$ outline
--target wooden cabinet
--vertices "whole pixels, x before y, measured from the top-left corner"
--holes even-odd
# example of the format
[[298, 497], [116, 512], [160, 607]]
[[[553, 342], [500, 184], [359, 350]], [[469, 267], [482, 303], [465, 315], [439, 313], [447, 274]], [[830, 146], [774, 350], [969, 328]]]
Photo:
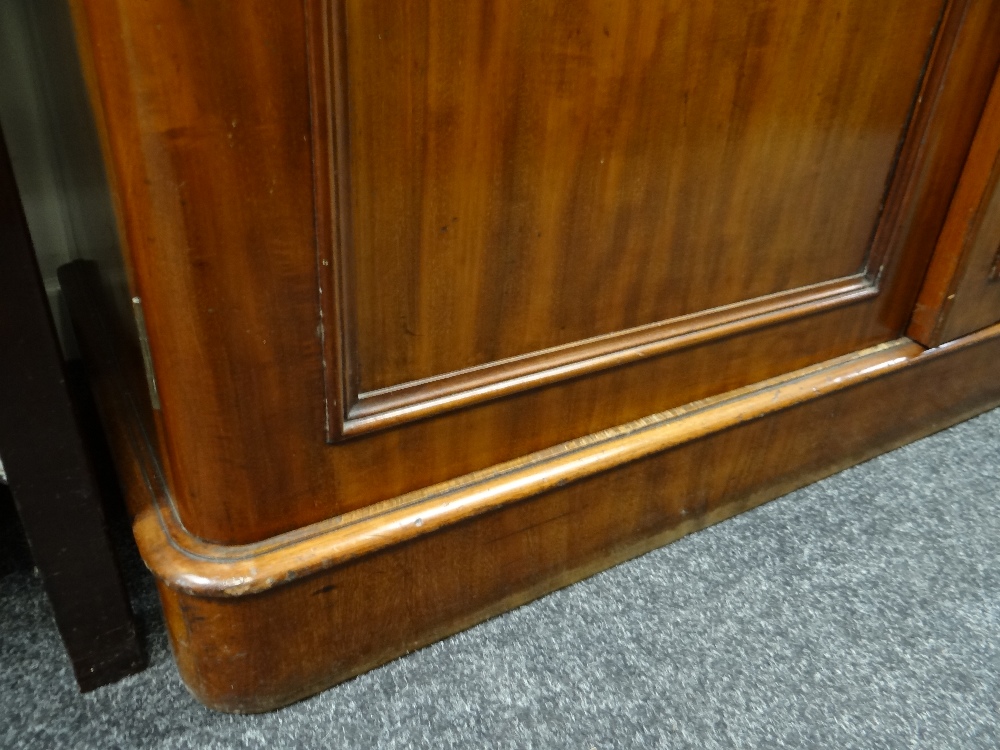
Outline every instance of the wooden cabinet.
[[[179, 663], [191, 687], [213, 706], [246, 710], [277, 706], [571, 580], [995, 403], [999, 390], [982, 365], [996, 349], [993, 332], [973, 337], [944, 356], [903, 338], [970, 150], [999, 128], [980, 119], [1000, 60], [1000, 3], [993, 0], [652, 1], [316, 0], [283, 3], [78, 0], [75, 13], [118, 202], [125, 256], [159, 408], [137, 409], [114, 365], [128, 360], [99, 334], [124, 322], [94, 304], [96, 280], [86, 268], [69, 269], [65, 283], [104, 399], [147, 561], [159, 575]], [[929, 371], [962, 363], [971, 370], [940, 402], [880, 421], [887, 406], [916, 396]], [[253, 637], [252, 657], [238, 664], [223, 655]]]

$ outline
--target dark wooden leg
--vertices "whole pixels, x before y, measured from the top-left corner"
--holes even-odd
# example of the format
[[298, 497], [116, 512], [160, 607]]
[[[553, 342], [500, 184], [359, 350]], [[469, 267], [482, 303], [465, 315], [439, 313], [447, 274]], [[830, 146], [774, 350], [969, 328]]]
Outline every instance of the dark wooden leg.
[[64, 367], [5, 144], [0, 135], [0, 453], [22, 524], [81, 690], [88, 691], [144, 668], [145, 656], [109, 537], [100, 495], [67, 386]]

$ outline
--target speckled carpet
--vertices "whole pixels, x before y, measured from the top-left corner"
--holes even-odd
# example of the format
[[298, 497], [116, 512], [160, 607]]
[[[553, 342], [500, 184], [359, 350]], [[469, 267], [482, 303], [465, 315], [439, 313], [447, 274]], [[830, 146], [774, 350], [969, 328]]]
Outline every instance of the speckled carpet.
[[129, 563], [131, 583], [147, 633], [151, 662], [148, 671], [84, 696], [78, 695], [39, 584], [8, 521], [0, 569], [0, 746], [7, 748], [724, 748], [998, 748], [1000, 739], [1000, 410], [881, 457], [529, 605], [279, 712], [258, 716], [228, 716], [205, 710], [185, 691], [176, 673], [148, 577], [133, 560]]

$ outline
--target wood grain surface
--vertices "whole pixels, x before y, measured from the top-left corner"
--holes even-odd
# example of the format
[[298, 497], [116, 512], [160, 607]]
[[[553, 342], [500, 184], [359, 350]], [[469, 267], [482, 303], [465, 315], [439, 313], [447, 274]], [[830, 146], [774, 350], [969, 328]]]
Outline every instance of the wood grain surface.
[[[893, 340], [904, 331], [1000, 58], [1000, 0], [898, 3], [671, 2], [502, 4], [268, 2], [188, 3], [177, 0], [76, 0], [79, 38], [93, 69], [92, 95], [100, 111], [135, 295], [142, 298], [162, 407], [157, 416], [165, 477], [185, 527], [207, 541], [231, 544], [256, 542], [637, 419]], [[365, 389], [600, 335], [614, 336], [667, 319], [670, 325], [590, 358], [504, 364], [500, 372], [474, 371], [463, 381], [372, 402]], [[337, 168], [337, 124], [347, 126], [350, 169]], [[344, 206], [352, 213], [350, 252], [336, 252]], [[457, 202], [458, 225], [443, 232], [437, 212]], [[347, 47], [333, 33], [311, 33], [344, 22]], [[330, 57], [347, 64], [340, 84]]]
[[995, 82], [969, 155], [908, 330], [908, 335], [926, 345], [937, 345], [1000, 321], [1000, 185], [1000, 76]]
[[359, 388], [365, 393], [856, 274], [863, 270], [886, 190], [944, 2], [850, 0], [748, 3], [742, 0], [628, 2], [537, 0], [402, 3], [346, 1], [347, 168], [351, 175], [351, 295]]

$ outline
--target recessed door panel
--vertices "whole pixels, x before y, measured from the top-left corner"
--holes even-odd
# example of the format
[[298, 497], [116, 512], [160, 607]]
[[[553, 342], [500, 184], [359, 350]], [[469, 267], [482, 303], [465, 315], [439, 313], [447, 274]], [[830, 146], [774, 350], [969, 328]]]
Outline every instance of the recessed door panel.
[[486, 384], [501, 393], [516, 389], [514, 378], [556, 383], [555, 368], [569, 365], [569, 375], [600, 370], [618, 351], [667, 340], [678, 332], [747, 318], [819, 297], [854, 300], [871, 276], [871, 246], [945, 3], [851, 0], [825, 2], [641, 1], [379, 2], [344, 0], [331, 6], [332, 21], [317, 32], [333, 55], [328, 90], [338, 186], [336, 285], [340, 290], [347, 422], [409, 407], [421, 416], [426, 401]]

